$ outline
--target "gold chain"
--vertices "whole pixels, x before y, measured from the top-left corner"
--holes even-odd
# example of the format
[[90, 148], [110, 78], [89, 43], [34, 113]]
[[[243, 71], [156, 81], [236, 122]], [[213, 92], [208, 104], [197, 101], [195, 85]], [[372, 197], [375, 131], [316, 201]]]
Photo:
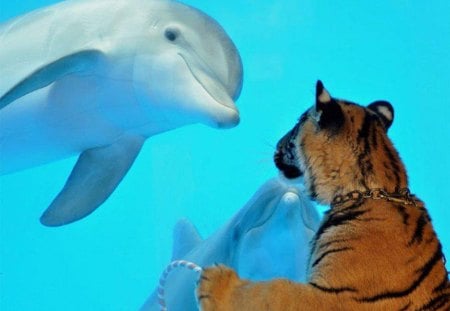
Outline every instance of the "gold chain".
[[349, 201], [359, 201], [364, 199], [385, 200], [391, 202], [400, 203], [406, 205], [412, 205], [417, 206], [420, 201], [412, 194], [410, 192], [408, 188], [404, 188], [400, 189], [396, 192], [390, 193], [383, 189], [379, 188], [375, 188], [364, 192], [356, 190], [350, 192], [345, 195], [338, 195], [332, 200], [332, 205], [339, 205], [345, 203]]

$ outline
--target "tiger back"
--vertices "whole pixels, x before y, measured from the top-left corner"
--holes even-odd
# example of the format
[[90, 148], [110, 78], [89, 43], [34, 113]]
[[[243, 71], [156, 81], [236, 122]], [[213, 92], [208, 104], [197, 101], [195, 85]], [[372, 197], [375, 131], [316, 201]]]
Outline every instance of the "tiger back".
[[394, 120], [394, 110], [387, 101], [377, 101], [365, 107], [348, 101], [332, 98], [322, 83], [318, 81], [316, 87], [316, 103], [301, 116], [297, 124], [278, 143], [274, 159], [276, 165], [287, 178], [304, 177], [305, 185], [310, 196], [319, 202], [330, 206], [312, 243], [308, 272], [309, 277], [306, 285], [279, 279], [264, 283], [252, 282], [240, 279], [233, 271], [223, 266], [204, 270], [198, 291], [201, 306], [203, 311], [261, 310], [450, 310], [450, 287], [441, 246], [423, 202], [409, 192], [407, 175], [403, 163], [386, 133]]

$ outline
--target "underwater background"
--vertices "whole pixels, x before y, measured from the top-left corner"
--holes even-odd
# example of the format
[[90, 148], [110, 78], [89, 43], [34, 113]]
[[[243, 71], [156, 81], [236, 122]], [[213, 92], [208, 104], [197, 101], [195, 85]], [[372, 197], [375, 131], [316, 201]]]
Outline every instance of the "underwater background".
[[[61, 188], [76, 161], [76, 157], [0, 177], [0, 310], [137, 310], [155, 288], [160, 274], [170, 260], [172, 245], [172, 228], [178, 219], [185, 216], [194, 223], [204, 237], [209, 236], [245, 204], [262, 183], [278, 174], [271, 159], [278, 139], [292, 127], [302, 112], [313, 103], [315, 81], [320, 78], [333, 96], [348, 99], [364, 105], [378, 99], [387, 99], [395, 107], [395, 119], [389, 133], [408, 169], [411, 191], [424, 200], [446, 253], [450, 257], [450, 210], [448, 206], [450, 161], [448, 154], [450, 150], [450, 5], [449, 1], [388, 0], [370, 1], [264, 0], [214, 1], [186, 0], [185, 3], [200, 9], [214, 18], [224, 27], [240, 51], [244, 67], [244, 86], [237, 104], [241, 114], [241, 123], [233, 129], [218, 130], [199, 125], [189, 126], [155, 136], [148, 140], [129, 173], [105, 204], [87, 218], [64, 227], [48, 228], [39, 224], [39, 217]], [[0, 1], [0, 22], [56, 1], [46, 0], [24, 0], [15, 2]]]

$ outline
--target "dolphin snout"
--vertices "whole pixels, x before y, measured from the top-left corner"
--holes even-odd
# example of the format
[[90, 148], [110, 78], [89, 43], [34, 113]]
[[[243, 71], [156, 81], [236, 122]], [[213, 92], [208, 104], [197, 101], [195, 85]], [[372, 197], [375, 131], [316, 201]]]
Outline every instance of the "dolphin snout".
[[235, 110], [231, 110], [230, 108], [229, 115], [226, 119], [226, 120], [221, 119], [216, 121], [215, 127], [220, 129], [224, 129], [231, 128], [237, 126], [240, 122], [240, 118], [239, 113]]
[[208, 99], [200, 97], [198, 99], [200, 107], [203, 110], [210, 116], [211, 120], [205, 122], [213, 126], [219, 128], [230, 128], [236, 126], [240, 122], [239, 112], [232, 98], [234, 94], [230, 94], [212, 69], [194, 53], [190, 55], [179, 53], [193, 77], [208, 95]]

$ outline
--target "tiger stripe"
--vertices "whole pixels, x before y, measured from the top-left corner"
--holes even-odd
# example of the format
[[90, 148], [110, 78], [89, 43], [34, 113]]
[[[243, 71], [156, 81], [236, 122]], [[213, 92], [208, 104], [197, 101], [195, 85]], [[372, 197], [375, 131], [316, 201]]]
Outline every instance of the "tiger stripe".
[[319, 203], [330, 205], [311, 243], [307, 282], [303, 284], [279, 279], [263, 282], [252, 282], [240, 279], [234, 271], [222, 267], [220, 272], [214, 269], [207, 270], [208, 283], [200, 283], [199, 297], [208, 297], [201, 306], [216, 306], [202, 311], [246, 311], [261, 310], [284, 311], [311, 310], [379, 311], [390, 310], [415, 311], [450, 311], [450, 285], [441, 244], [433, 228], [431, 219], [423, 203], [417, 198], [409, 194], [407, 172], [397, 151], [388, 137], [387, 132], [393, 121], [394, 113], [392, 106], [387, 101], [377, 101], [365, 107], [348, 101], [335, 99], [325, 89], [319, 80], [316, 86], [316, 104], [301, 115], [297, 124], [279, 141], [274, 157], [276, 166], [288, 178], [303, 176], [308, 194]]

